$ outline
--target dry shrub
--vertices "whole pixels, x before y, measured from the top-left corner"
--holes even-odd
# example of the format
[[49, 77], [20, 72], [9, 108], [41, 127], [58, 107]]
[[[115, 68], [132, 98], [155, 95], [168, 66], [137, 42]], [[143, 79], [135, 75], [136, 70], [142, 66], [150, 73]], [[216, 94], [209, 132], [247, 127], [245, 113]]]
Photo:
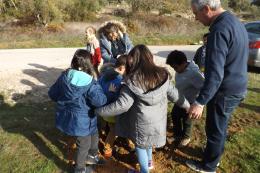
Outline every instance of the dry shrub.
[[13, 20], [14, 21], [10, 24], [13, 26], [24, 26], [33, 25], [36, 23], [34, 22], [38, 20], [37, 19], [36, 17], [32, 15], [27, 15], [29, 16], [25, 16], [19, 19]]
[[113, 15], [121, 17], [126, 17], [127, 15], [127, 11], [124, 9], [116, 9], [113, 11]]
[[113, 16], [109, 15], [100, 15], [98, 16], [97, 17], [97, 18], [95, 22], [98, 23], [104, 23], [104, 21], [107, 21], [114, 20]]
[[158, 6], [159, 8], [161, 3], [162, 5], [163, 0], [127, 0], [128, 3], [131, 4], [132, 12], [136, 13], [137, 12], [149, 12], [154, 9], [158, 9]]
[[194, 20], [192, 19], [184, 18], [181, 16], [160, 16], [152, 14], [139, 13], [129, 17], [125, 22], [128, 27], [128, 30], [133, 33], [140, 35], [146, 35], [158, 33], [165, 35], [165, 34], [169, 35], [178, 34], [189, 34], [193, 32], [194, 30], [201, 29], [203, 26]]
[[137, 20], [127, 20], [124, 22], [127, 28], [127, 31], [131, 33], [138, 33], [140, 29], [140, 25]]
[[172, 27], [174, 23], [171, 17], [163, 16], [149, 16], [148, 20], [146, 21], [146, 25], [149, 27], [154, 27], [156, 30], [163, 31], [166, 29], [164, 28], [170, 28]]
[[49, 32], [57, 33], [60, 32], [64, 32], [65, 30], [63, 25], [61, 24], [50, 24], [46, 26], [45, 29]]

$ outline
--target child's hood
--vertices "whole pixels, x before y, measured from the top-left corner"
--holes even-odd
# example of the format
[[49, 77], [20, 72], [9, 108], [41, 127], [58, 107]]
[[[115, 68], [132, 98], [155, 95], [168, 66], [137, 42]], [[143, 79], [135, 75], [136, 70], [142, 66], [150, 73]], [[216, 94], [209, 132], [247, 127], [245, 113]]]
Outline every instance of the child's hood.
[[195, 61], [190, 61], [188, 65], [185, 70], [181, 73], [176, 73], [175, 76], [176, 87], [179, 89], [181, 89], [183, 84], [186, 83], [186, 84], [190, 83], [191, 79], [192, 78], [193, 78], [192, 81], [198, 79], [193, 77], [198, 75], [195, 74], [200, 73], [204, 78], [204, 76], [200, 71], [198, 66], [193, 62]]
[[66, 87], [63, 88], [66, 93], [68, 98], [73, 98], [78, 97], [78, 96], [83, 94], [89, 86], [91, 83], [93, 79], [93, 77], [84, 72], [75, 70], [73, 69], [71, 69], [67, 71], [64, 76], [66, 83]]
[[71, 84], [73, 84], [73, 85], [81, 87], [82, 86], [86, 86], [90, 84], [93, 78], [93, 77], [86, 73], [85, 72], [72, 69], [70, 70], [69, 71], [67, 76]]
[[187, 67], [184, 71], [183, 74], [193, 72], [195, 71], [199, 71], [199, 68], [197, 64], [195, 64], [193, 60], [191, 61], [190, 61], [188, 66]]
[[114, 68], [110, 68], [112, 69], [109, 69], [103, 73], [102, 78], [101, 76], [102, 80], [105, 80], [103, 81], [108, 82], [117, 78], [122, 78], [122, 77], [117, 71], [116, 72]]
[[128, 87], [135, 95], [138, 99], [143, 100], [141, 101], [148, 105], [155, 105], [162, 101], [162, 99], [168, 99], [164, 97], [166, 96], [165, 93], [167, 92], [169, 85], [169, 77], [168, 77], [158, 86], [154, 88], [154, 89], [147, 92], [145, 92], [142, 88], [137, 86], [130, 81], [128, 81], [125, 83]]

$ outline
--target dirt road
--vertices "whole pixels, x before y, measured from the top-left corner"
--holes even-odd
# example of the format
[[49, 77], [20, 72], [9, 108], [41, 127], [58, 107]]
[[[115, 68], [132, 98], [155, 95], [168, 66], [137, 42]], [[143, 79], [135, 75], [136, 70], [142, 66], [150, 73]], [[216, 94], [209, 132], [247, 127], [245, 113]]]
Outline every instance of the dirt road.
[[[77, 48], [49, 48], [45, 49], [10, 49], [0, 50], [0, 59], [1, 63], [0, 74], [0, 93], [4, 93], [5, 96], [9, 96], [5, 100], [12, 102], [22, 101], [43, 101], [49, 98], [47, 96], [47, 91], [49, 87], [56, 79], [60, 72], [69, 67], [71, 59], [74, 53]], [[154, 55], [156, 63], [160, 65], [165, 65], [165, 57], [168, 55], [169, 51], [177, 49], [182, 50], [186, 53], [189, 58], [193, 57], [196, 50], [199, 46], [195, 45], [196, 46], [148, 46]]]

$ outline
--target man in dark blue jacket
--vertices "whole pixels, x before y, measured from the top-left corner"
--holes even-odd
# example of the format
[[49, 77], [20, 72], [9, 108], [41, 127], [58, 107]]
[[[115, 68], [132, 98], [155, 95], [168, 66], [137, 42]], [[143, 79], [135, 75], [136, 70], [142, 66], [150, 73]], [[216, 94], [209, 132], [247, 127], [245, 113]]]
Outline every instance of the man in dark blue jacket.
[[206, 26], [210, 26], [206, 51], [205, 72], [205, 80], [204, 85], [200, 92], [199, 96], [189, 110], [189, 114], [191, 118], [199, 119], [201, 117], [204, 105], [207, 105], [206, 129], [207, 143], [203, 157], [202, 162], [187, 161], [186, 164], [192, 169], [199, 172], [208, 172], [215, 173], [217, 165], [224, 150], [224, 145], [226, 137], [227, 126], [231, 115], [234, 110], [245, 96], [247, 87], [247, 69], [248, 47], [248, 36], [243, 24], [234, 16], [229, 12], [224, 10], [221, 6], [220, 0], [192, 0], [191, 3], [192, 9], [196, 19]]

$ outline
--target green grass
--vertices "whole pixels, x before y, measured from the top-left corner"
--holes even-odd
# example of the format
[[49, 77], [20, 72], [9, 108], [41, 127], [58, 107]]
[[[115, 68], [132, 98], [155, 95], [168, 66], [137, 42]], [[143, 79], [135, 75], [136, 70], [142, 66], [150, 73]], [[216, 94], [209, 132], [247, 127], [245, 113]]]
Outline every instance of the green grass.
[[59, 172], [63, 169], [66, 169], [66, 164], [63, 158], [62, 150], [60, 150], [61, 146], [57, 138], [62, 138], [62, 136], [54, 127], [53, 106], [49, 103], [44, 103], [42, 104], [17, 104], [13, 106], [9, 106], [8, 104], [1, 104], [0, 121], [1, 128], [0, 131], [0, 157], [1, 163], [0, 172], [22, 172], [26, 173], [31, 172], [43, 172], [41, 173]]
[[[51, 35], [47, 36], [42, 35], [41, 37], [30, 37], [18, 36], [18, 37], [14, 39], [12, 38], [8, 38], [8, 40], [4, 39], [0, 39], [0, 48], [3, 49], [7, 49], [28, 48], [47, 48], [68, 47], [80, 47], [84, 46], [84, 43], [81, 35], [53, 34], [49, 33]], [[196, 36], [174, 35], [163, 35], [143, 36], [139, 36], [131, 35], [131, 39], [132, 39], [134, 45], [142, 43], [142, 44], [151, 45], [189, 45], [199, 41], [200, 40], [200, 36]]]
[[260, 140], [260, 82], [260, 74], [252, 73], [249, 76], [249, 80], [248, 93], [246, 98], [233, 114], [233, 116], [229, 126], [229, 133], [226, 144], [224, 156], [222, 158], [220, 170], [224, 173], [234, 172], [239, 173], [256, 173], [260, 171], [260, 152], [259, 148]]
[[223, 172], [231, 172], [252, 173], [256, 172], [255, 173], [260, 171], [260, 152], [259, 148], [260, 140], [260, 132], [259, 128], [248, 128], [248, 129], [231, 137], [227, 143], [225, 150], [226, 152], [222, 160], [222, 166]]
[[[84, 40], [84, 33], [75, 31], [66, 31], [50, 32], [43, 28], [27, 27], [19, 27], [15, 28], [10, 26], [9, 28], [0, 30], [0, 49], [7, 49], [30, 48], [45, 48], [68, 47], [81, 47], [85, 45]], [[187, 45], [196, 43], [200, 40], [202, 35], [208, 31], [204, 28], [193, 32], [178, 34], [179, 33], [173, 34], [174, 33], [166, 34], [158, 33], [152, 34], [140, 35], [130, 34], [131, 39], [135, 45], [140, 43], [148, 45]]]
[[28, 48], [48, 48], [67, 47], [80, 47], [84, 46], [83, 38], [79, 35], [75, 35], [57, 34], [49, 33], [49, 35], [44, 35], [43, 33], [40, 37], [34, 36], [29, 37], [25, 36], [17, 36], [15, 39], [10, 36], [9, 36], [8, 40], [2, 39], [0, 39], [0, 48], [3, 49], [9, 49]]
[[156, 34], [158, 35], [146, 36], [137, 36], [133, 35], [131, 38], [133, 39], [133, 43], [136, 45], [137, 44], [154, 45], [188, 45], [193, 44], [199, 41], [200, 40], [200, 36], [179, 35], [166, 35]]
[[[47, 102], [37, 104], [33, 103], [19, 103], [11, 105], [5, 101], [6, 95], [0, 92], [0, 172], [7, 173], [7, 172], [18, 173], [37, 173], [68, 172], [68, 167], [65, 160], [63, 136], [54, 126], [55, 121], [54, 112], [54, 107], [53, 103]], [[246, 99], [234, 113], [229, 126], [229, 131], [224, 154], [221, 161], [221, 164], [218, 170], [223, 173], [258, 173], [260, 170], [260, 152], [259, 148], [260, 138], [260, 130], [259, 126], [260, 120], [260, 74], [249, 73], [249, 78], [248, 95]], [[205, 143], [204, 120], [195, 122], [193, 133], [192, 147], [183, 151], [183, 153], [177, 153], [160, 151], [156, 152], [155, 158], [157, 158], [156, 163], [157, 167], [162, 166], [160, 173], [167, 172], [193, 172], [183, 165], [185, 159], [192, 157], [199, 158], [201, 155], [201, 148]], [[168, 111], [171, 111], [171, 104]], [[168, 158], [173, 156], [173, 160]]]

